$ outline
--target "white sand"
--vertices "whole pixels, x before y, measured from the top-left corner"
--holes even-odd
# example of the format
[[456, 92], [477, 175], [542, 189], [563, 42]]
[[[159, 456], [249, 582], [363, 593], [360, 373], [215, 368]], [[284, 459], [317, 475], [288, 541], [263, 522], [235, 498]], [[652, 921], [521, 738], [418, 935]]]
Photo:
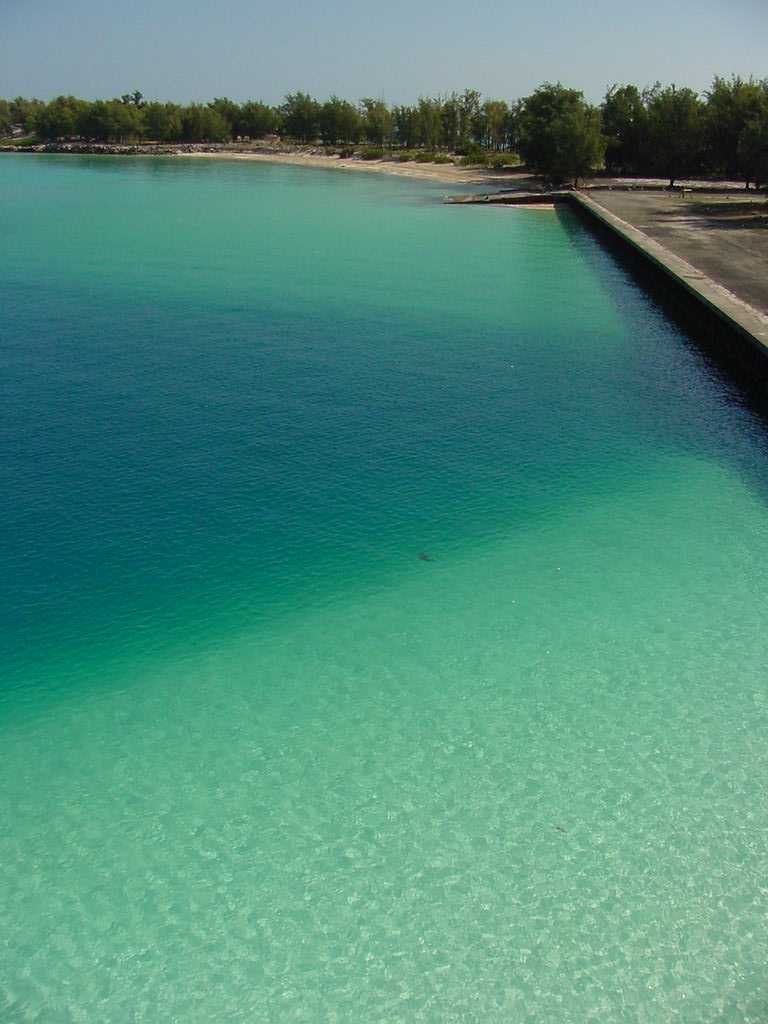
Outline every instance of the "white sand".
[[496, 188], [522, 186], [529, 176], [512, 170], [504, 172], [478, 167], [459, 167], [455, 165], [403, 162], [384, 160], [368, 161], [294, 152], [256, 153], [206, 152], [178, 152], [180, 156], [199, 158], [244, 160], [333, 169], [344, 171], [358, 171], [390, 174], [404, 177], [463, 184], [481, 184]]

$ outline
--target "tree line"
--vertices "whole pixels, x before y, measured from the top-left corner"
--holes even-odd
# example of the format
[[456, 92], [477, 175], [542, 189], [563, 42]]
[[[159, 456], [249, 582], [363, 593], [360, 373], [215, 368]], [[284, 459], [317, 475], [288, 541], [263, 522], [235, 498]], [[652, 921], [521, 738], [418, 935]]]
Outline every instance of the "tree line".
[[603, 167], [612, 174], [668, 176], [671, 185], [677, 179], [698, 174], [736, 178], [759, 185], [768, 183], [768, 79], [717, 76], [703, 96], [688, 88], [658, 84], [643, 90], [632, 84], [610, 86], [600, 106], [589, 105], [580, 91], [546, 82], [527, 97], [511, 102], [484, 98], [474, 89], [439, 97], [421, 97], [416, 104], [388, 106], [383, 100], [367, 97], [354, 104], [335, 95], [322, 102], [303, 92], [289, 93], [277, 107], [254, 100], [238, 103], [226, 98], [186, 105], [148, 101], [137, 91], [112, 100], [89, 101], [62, 95], [47, 103], [34, 99], [0, 100], [0, 135], [9, 133], [11, 125], [21, 125], [44, 141], [77, 137], [91, 141], [225, 142], [278, 136], [283, 139], [332, 146], [365, 144], [393, 149], [448, 152], [481, 162], [489, 154], [516, 154], [534, 171], [553, 181], [575, 180]]

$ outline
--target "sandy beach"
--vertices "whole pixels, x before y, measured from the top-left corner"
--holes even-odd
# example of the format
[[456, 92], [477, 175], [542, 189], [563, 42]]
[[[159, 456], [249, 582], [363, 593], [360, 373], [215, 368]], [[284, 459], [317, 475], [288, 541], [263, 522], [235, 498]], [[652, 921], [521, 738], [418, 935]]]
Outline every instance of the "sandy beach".
[[364, 160], [358, 157], [347, 158], [326, 154], [314, 147], [298, 149], [266, 145], [257, 147], [247, 144], [241, 149], [239, 145], [151, 143], [123, 144], [89, 143], [74, 141], [20, 147], [10, 144], [0, 146], [0, 153], [23, 153], [27, 155], [64, 154], [82, 155], [178, 157], [215, 160], [231, 160], [280, 164], [351, 172], [381, 173], [414, 179], [457, 184], [486, 186], [490, 189], [514, 188], [540, 190], [540, 183], [528, 173], [516, 169], [494, 170], [480, 166], [461, 166], [451, 163], [435, 163], [398, 160], [394, 158]]
[[458, 184], [488, 185], [495, 188], [512, 187], [522, 187], [532, 180], [529, 174], [513, 171], [495, 171], [480, 167], [463, 167], [450, 164], [440, 164], [405, 162], [384, 159], [371, 161], [312, 153], [292, 152], [237, 152], [229, 151], [207, 152], [199, 151], [189, 152], [179, 150], [176, 155], [199, 159], [228, 159], [285, 164], [315, 168], [390, 174], [402, 177]]

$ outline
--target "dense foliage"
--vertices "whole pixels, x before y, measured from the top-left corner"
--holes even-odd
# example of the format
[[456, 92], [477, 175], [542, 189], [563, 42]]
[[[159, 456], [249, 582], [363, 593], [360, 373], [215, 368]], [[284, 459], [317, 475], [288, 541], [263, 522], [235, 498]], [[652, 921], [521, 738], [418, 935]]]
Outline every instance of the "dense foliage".
[[0, 101], [0, 137], [22, 128], [46, 141], [69, 138], [103, 142], [218, 142], [261, 139], [273, 136], [295, 141], [346, 147], [365, 145], [371, 150], [396, 148], [402, 153], [457, 154], [466, 162], [504, 163], [505, 154], [519, 154], [532, 170], [553, 181], [575, 180], [603, 167], [613, 174], [667, 175], [671, 184], [680, 177], [697, 174], [737, 178], [760, 185], [768, 183], [768, 80], [715, 77], [711, 89], [702, 96], [687, 88], [657, 85], [643, 90], [632, 84], [611, 86], [599, 108], [588, 104], [580, 91], [547, 82], [529, 96], [511, 103], [498, 99], [483, 99], [475, 89], [438, 97], [421, 97], [416, 104], [388, 106], [383, 100], [366, 97], [356, 104], [333, 95], [323, 103], [304, 92], [290, 93], [279, 107], [252, 100], [241, 104], [224, 97], [187, 105], [149, 101], [138, 91], [110, 100], [85, 101], [68, 95], [47, 102], [19, 97]]
[[607, 139], [606, 167], [611, 172], [634, 174], [662, 174], [668, 176], [672, 185], [678, 177], [698, 174], [744, 180], [746, 184], [765, 185], [768, 180], [768, 78], [761, 81], [734, 76], [730, 79], [715, 77], [711, 88], [702, 98], [690, 89], [658, 84], [641, 92], [633, 85], [615, 86], [610, 89], [602, 106], [602, 130]]
[[548, 83], [542, 86], [523, 102], [519, 117], [518, 132], [518, 148], [529, 167], [555, 181], [583, 177], [602, 164], [607, 142], [601, 132], [599, 111], [587, 104], [581, 92]]

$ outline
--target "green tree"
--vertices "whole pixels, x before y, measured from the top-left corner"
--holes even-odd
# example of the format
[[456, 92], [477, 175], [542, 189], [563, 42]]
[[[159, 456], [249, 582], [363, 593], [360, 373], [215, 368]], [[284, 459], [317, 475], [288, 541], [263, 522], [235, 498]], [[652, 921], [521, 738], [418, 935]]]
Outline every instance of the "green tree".
[[739, 161], [748, 189], [750, 180], [754, 182], [757, 190], [768, 183], [768, 111], [764, 111], [749, 120], [742, 130], [737, 148]]
[[235, 134], [254, 139], [261, 138], [278, 130], [279, 118], [277, 111], [272, 107], [259, 101], [249, 101], [241, 105], [235, 125]]
[[11, 118], [11, 110], [10, 103], [4, 99], [0, 99], [0, 136], [9, 134], [11, 126], [13, 122]]
[[79, 113], [76, 122], [76, 130], [79, 135], [91, 140], [104, 141], [114, 137], [113, 115], [110, 104], [102, 100], [98, 100], [83, 107]]
[[467, 149], [479, 142], [482, 133], [481, 98], [480, 93], [473, 89], [466, 89], [458, 99], [459, 115], [459, 137], [458, 141], [459, 149]]
[[506, 145], [508, 150], [516, 151], [519, 149], [520, 123], [522, 108], [522, 100], [516, 100], [510, 107], [509, 113], [506, 124], [507, 141]]
[[418, 103], [418, 115], [415, 128], [416, 136], [415, 145], [422, 146], [431, 151], [436, 149], [441, 145], [442, 131], [442, 101], [438, 98], [430, 98], [420, 97]]
[[140, 91], [136, 90], [132, 93], [128, 93], [124, 94], [120, 97], [120, 101], [125, 105], [132, 105], [138, 108], [145, 106], [143, 94]]
[[706, 94], [705, 127], [707, 152], [706, 159], [712, 170], [734, 178], [741, 170], [739, 152], [739, 141], [745, 126], [750, 121], [761, 116], [768, 107], [768, 80], [758, 82], [753, 79], [746, 80], [734, 75], [730, 80], [716, 76], [711, 89]]
[[334, 95], [321, 106], [319, 116], [319, 132], [324, 142], [333, 145], [339, 142], [355, 142], [359, 138], [361, 127], [361, 118], [357, 109], [353, 104]]
[[441, 117], [441, 124], [440, 143], [443, 147], [452, 151], [460, 145], [461, 125], [461, 111], [459, 101], [454, 92], [442, 102], [440, 111]]
[[607, 92], [601, 108], [602, 133], [607, 137], [606, 165], [612, 172], [627, 173], [640, 171], [648, 152], [648, 118], [643, 98], [638, 88], [633, 85], [613, 85]]
[[211, 109], [216, 112], [226, 124], [230, 137], [236, 134], [235, 129], [240, 112], [240, 108], [238, 104], [228, 98], [216, 98], [206, 105]]
[[200, 142], [224, 142], [231, 138], [231, 129], [220, 113], [210, 107], [199, 104], [192, 104], [181, 110], [182, 137], [185, 141]]
[[370, 98], [364, 98], [360, 101], [363, 133], [367, 141], [377, 146], [381, 146], [392, 139], [393, 123], [392, 115], [384, 101]]
[[142, 105], [134, 102], [128, 105], [113, 100], [109, 105], [112, 113], [112, 124], [113, 138], [119, 142], [138, 139], [143, 135], [145, 125]]
[[47, 104], [42, 105], [33, 116], [33, 125], [36, 132], [42, 139], [49, 141], [73, 136], [76, 132], [78, 117], [89, 104], [72, 96], [59, 96]]
[[486, 148], [498, 151], [506, 148], [507, 136], [507, 122], [509, 115], [509, 106], [504, 100], [486, 100], [482, 105], [480, 116], [480, 136], [479, 140]]
[[46, 105], [39, 99], [29, 99], [21, 97], [15, 97], [10, 104], [11, 124], [22, 124], [27, 130], [32, 130], [34, 126], [34, 121], [37, 115]]
[[316, 139], [319, 132], [320, 104], [309, 95], [301, 92], [286, 95], [281, 111], [284, 131], [287, 136], [307, 143]]
[[670, 189], [678, 178], [697, 173], [701, 168], [705, 128], [703, 106], [696, 93], [688, 88], [678, 88], [674, 84], [664, 88], [657, 86], [649, 93], [647, 102], [649, 149], [654, 169], [668, 177]]
[[183, 136], [182, 111], [180, 106], [172, 103], [150, 102], [143, 108], [144, 124], [144, 134], [147, 139], [154, 141], [173, 141], [180, 140]]
[[400, 146], [411, 148], [419, 144], [419, 120], [417, 108], [413, 106], [402, 105], [393, 107], [392, 113], [393, 125], [393, 134]]
[[519, 120], [519, 148], [521, 155], [531, 169], [552, 181], [559, 182], [572, 179], [576, 182], [599, 167], [604, 158], [606, 141], [600, 130], [599, 111], [585, 102], [582, 92], [566, 88], [560, 84], [545, 83], [524, 100]]
[[120, 100], [105, 101], [99, 100], [92, 103], [84, 105], [76, 117], [76, 129], [78, 134], [93, 140], [123, 142], [141, 137], [144, 132], [144, 110], [132, 103], [127, 104]]

